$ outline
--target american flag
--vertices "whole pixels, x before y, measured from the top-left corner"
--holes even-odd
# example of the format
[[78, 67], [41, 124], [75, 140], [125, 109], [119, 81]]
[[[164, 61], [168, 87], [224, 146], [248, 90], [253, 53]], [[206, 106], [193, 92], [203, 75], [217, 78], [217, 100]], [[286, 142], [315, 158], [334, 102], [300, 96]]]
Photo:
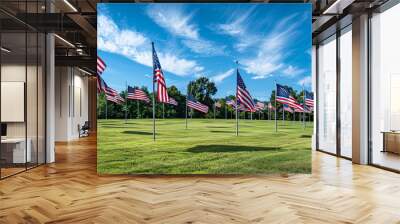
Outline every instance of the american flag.
[[169, 98], [169, 104], [176, 106], [178, 105], [178, 103], [174, 98], [170, 97]]
[[273, 104], [269, 103], [268, 105], [268, 109], [273, 110], [275, 110], [275, 107], [271, 105]]
[[102, 76], [96, 75], [97, 81], [97, 87], [98, 93], [105, 92], [105, 83], [103, 79], [100, 77]]
[[98, 56], [97, 59], [97, 74], [101, 75], [105, 70], [106, 69], [106, 65], [104, 61]]
[[255, 105], [253, 100], [250, 94], [247, 90], [245, 85], [239, 73], [239, 70], [237, 70], [237, 90], [236, 95], [238, 102], [239, 105], [243, 105], [250, 111], [255, 111]]
[[292, 108], [303, 109], [302, 107], [293, 96], [290, 95], [289, 90], [285, 87], [281, 85], [277, 84], [276, 87], [277, 88], [276, 101], [282, 103], [282, 104], [286, 104]]
[[241, 104], [238, 106], [238, 110], [241, 111], [250, 112], [254, 112], [256, 111], [252, 111], [244, 106], [245, 105]]
[[303, 113], [301, 112], [307, 113], [311, 113], [312, 111], [312, 109], [307, 107], [307, 105], [304, 109], [302, 108], [299, 109], [297, 108], [296, 107], [294, 111], [296, 112], [300, 112]]
[[105, 87], [105, 91], [104, 91], [106, 95], [113, 96], [117, 96], [118, 94], [118, 92], [112, 88], [110, 87], [104, 82]]
[[109, 101], [113, 102], [117, 104], [121, 104], [125, 102], [125, 100], [119, 95], [114, 96], [108, 95], [106, 95], [106, 100]]
[[107, 95], [114, 96], [118, 95], [118, 92], [107, 85], [105, 81], [100, 77], [102, 76], [97, 75], [97, 86], [98, 92], [103, 92]]
[[301, 112], [301, 113], [305, 111], [302, 109], [298, 109], [296, 108], [295, 107], [294, 112]]
[[204, 113], [208, 113], [209, 107], [201, 103], [196, 100], [190, 95], [187, 98], [187, 106], [194, 109]]
[[234, 101], [233, 99], [231, 100], [226, 101], [226, 104], [230, 106], [235, 107], [236, 105], [235, 99]]
[[290, 113], [293, 113], [294, 112], [293, 109], [288, 106], [289, 105], [284, 104], [283, 107], [284, 111], [286, 111]]
[[[225, 103], [230, 106], [231, 106], [236, 109], [236, 101], [234, 100], [229, 100]], [[245, 106], [241, 104], [238, 106], [238, 110], [241, 111], [250, 111], [249, 109], [245, 108]]]
[[144, 101], [148, 103], [150, 102], [150, 100], [147, 95], [144, 91], [138, 88], [134, 88], [130, 86], [128, 86], [128, 90], [127, 99], [134, 100], [139, 100]]
[[158, 57], [153, 44], [152, 47], [153, 67], [153, 82], [156, 82], [157, 84], [157, 98], [158, 102], [168, 103], [169, 102], [169, 98], [168, 94], [165, 80], [164, 76]]
[[261, 102], [257, 102], [255, 107], [257, 111], [258, 110], [260, 111], [263, 110], [264, 110], [265, 106], [265, 104]]
[[313, 92], [311, 92], [305, 91], [305, 102], [306, 106], [313, 107], [314, 107], [314, 96]]
[[311, 113], [312, 112], [312, 108], [305, 106], [304, 108], [304, 112], [307, 113]]
[[220, 108], [222, 107], [220, 106], [222, 106], [220, 102], [215, 102], [215, 107]]

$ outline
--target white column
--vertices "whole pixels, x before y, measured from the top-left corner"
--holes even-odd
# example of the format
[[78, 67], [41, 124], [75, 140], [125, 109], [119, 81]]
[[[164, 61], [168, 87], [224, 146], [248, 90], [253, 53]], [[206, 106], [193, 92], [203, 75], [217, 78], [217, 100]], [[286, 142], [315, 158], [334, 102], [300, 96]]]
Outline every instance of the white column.
[[[317, 85], [316, 87], [316, 66], [316, 46], [314, 45], [312, 45], [311, 53], [312, 69], [312, 91], [314, 94], [314, 103], [317, 99], [316, 98]], [[314, 120], [313, 124], [314, 126], [311, 145], [312, 150], [316, 150], [316, 113], [317, 111], [315, 107], [316, 104], [314, 104]], [[296, 120], [295, 117], [296, 112], [293, 113], [294, 117], [294, 121]]]
[[46, 64], [47, 62], [46, 72], [46, 117], [46, 163], [51, 163], [55, 161], [55, 146], [54, 142], [55, 130], [55, 49], [54, 34], [47, 34], [46, 39]]
[[353, 96], [352, 107], [352, 159], [354, 163], [361, 164], [368, 164], [368, 15], [365, 14], [353, 19], [352, 30], [353, 31], [352, 38], [352, 78], [352, 94]]

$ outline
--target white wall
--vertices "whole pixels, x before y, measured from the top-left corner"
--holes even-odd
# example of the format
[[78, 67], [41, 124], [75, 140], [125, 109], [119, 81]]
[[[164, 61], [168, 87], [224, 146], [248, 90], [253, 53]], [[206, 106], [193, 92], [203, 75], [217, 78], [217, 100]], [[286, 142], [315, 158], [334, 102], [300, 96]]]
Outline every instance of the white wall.
[[76, 68], [66, 67], [56, 67], [56, 76], [55, 107], [55, 141], [70, 141], [79, 138], [78, 125], [83, 125], [88, 119], [88, 78]]

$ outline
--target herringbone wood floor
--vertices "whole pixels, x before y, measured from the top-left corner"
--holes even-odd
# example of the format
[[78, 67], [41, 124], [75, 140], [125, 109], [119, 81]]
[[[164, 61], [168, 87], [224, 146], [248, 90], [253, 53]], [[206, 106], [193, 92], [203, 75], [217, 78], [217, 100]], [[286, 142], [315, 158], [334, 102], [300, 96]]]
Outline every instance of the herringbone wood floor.
[[0, 223], [172, 223], [381, 223], [400, 223], [400, 175], [371, 167], [352, 165], [349, 161], [313, 151], [313, 175], [267, 176], [222, 176], [156, 177], [113, 176], [99, 177], [96, 173], [96, 151], [94, 138], [87, 138], [81, 141], [57, 145], [57, 163], [40, 167], [10, 178], [0, 181]]

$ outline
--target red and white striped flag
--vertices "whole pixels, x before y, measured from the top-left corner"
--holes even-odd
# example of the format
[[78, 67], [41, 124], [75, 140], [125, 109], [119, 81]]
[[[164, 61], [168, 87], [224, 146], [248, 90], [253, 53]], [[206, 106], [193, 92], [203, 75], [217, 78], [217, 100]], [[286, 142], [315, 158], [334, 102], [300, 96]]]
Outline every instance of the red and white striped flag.
[[113, 102], [117, 104], [121, 104], [125, 102], [125, 100], [119, 95], [114, 96], [108, 95], [106, 95], [106, 100], [109, 101]]
[[167, 103], [169, 102], [169, 98], [167, 90], [167, 88], [164, 76], [158, 57], [153, 44], [152, 47], [153, 67], [153, 82], [156, 82], [157, 86], [157, 98], [158, 102]]
[[286, 111], [290, 113], [293, 113], [294, 112], [293, 109], [288, 106], [289, 105], [284, 104], [283, 107], [284, 111]]
[[127, 99], [134, 100], [139, 100], [144, 101], [148, 103], [150, 102], [150, 100], [146, 93], [142, 90], [138, 88], [133, 88], [130, 86], [128, 86], [128, 90]]
[[269, 103], [268, 105], [268, 109], [273, 110], [275, 110], [275, 107], [271, 105], [273, 104]]
[[178, 103], [174, 98], [170, 97], [169, 98], [169, 104], [176, 106], [178, 105]]
[[208, 113], [209, 107], [197, 101], [193, 96], [189, 95], [187, 98], [187, 106], [190, 108], [192, 108], [199, 111], [204, 113]]
[[265, 104], [261, 102], [257, 102], [255, 108], [255, 109], [259, 111], [264, 110], [265, 106]]
[[106, 69], [106, 65], [104, 61], [98, 56], [97, 59], [97, 74], [101, 75], [105, 70]]

